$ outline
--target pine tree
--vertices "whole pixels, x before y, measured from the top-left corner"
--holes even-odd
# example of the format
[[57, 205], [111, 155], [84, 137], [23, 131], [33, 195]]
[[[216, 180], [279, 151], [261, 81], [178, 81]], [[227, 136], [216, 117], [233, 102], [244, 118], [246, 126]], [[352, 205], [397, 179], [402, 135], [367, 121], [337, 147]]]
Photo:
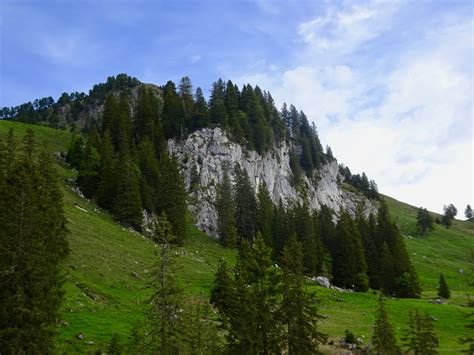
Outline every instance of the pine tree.
[[251, 242], [255, 236], [257, 204], [254, 191], [250, 181], [250, 179], [246, 170], [237, 165], [235, 168], [235, 194], [234, 192], [236, 209], [236, 225], [238, 237]]
[[432, 318], [427, 314], [420, 314], [417, 309], [414, 312], [410, 311], [408, 324], [403, 338], [404, 346], [408, 352], [412, 352], [417, 355], [426, 355], [439, 354], [436, 350], [438, 346], [438, 340], [434, 332]]
[[180, 96], [176, 93], [176, 89], [175, 85], [172, 81], [168, 81], [165, 86], [163, 92], [164, 99], [162, 115], [162, 120], [166, 139], [172, 138], [176, 138], [181, 139], [184, 135], [184, 128], [185, 130], [184, 121], [184, 109], [182, 100]]
[[397, 344], [393, 329], [389, 321], [382, 294], [379, 294], [378, 306], [377, 315], [374, 324], [373, 328], [372, 343], [372, 350], [375, 354], [384, 355], [400, 354], [400, 350]]
[[83, 142], [82, 137], [78, 136], [73, 136], [70, 143], [68, 151], [66, 157], [67, 162], [72, 166], [77, 169], [78, 169], [82, 160], [83, 156]]
[[452, 204], [443, 207], [444, 211], [444, 213], [441, 219], [441, 223], [447, 228], [449, 229], [451, 226], [455, 216], [457, 215], [457, 211], [456, 207]]
[[176, 257], [173, 251], [173, 246], [176, 238], [173, 234], [171, 225], [164, 215], [155, 219], [148, 228], [151, 229], [151, 238], [160, 245], [157, 254], [158, 260], [154, 270], [152, 283], [153, 293], [150, 299], [150, 308], [147, 314], [147, 319], [149, 328], [150, 346], [151, 351], [165, 355], [179, 352], [182, 325], [181, 318], [181, 312], [183, 305], [183, 291], [176, 281]]
[[90, 199], [94, 196], [98, 187], [99, 183], [100, 156], [94, 145], [93, 147], [93, 142], [89, 139], [84, 150], [83, 156], [79, 165], [77, 180], [77, 184], [84, 196]]
[[185, 127], [189, 127], [191, 125], [191, 121], [194, 114], [194, 109], [193, 90], [191, 80], [188, 76], [184, 76], [180, 81], [178, 89], [178, 93], [182, 100], [184, 119]]
[[[0, 272], [0, 349], [5, 353], [52, 353], [54, 348], [53, 340], [56, 332], [56, 321], [63, 293], [61, 286], [63, 279], [61, 271], [61, 262], [68, 253], [66, 221], [63, 210], [61, 191], [57, 184], [56, 175], [51, 153], [44, 149], [38, 156], [33, 133], [29, 129], [21, 154], [17, 154], [10, 162], [10, 166], [5, 175], [0, 175], [0, 234], [0, 270], [9, 272]], [[11, 134], [8, 140], [15, 141]]]
[[295, 235], [293, 235], [283, 250], [282, 261], [283, 278], [282, 287], [283, 301], [282, 299], [281, 310], [283, 321], [287, 329], [287, 333], [285, 337], [285, 346], [288, 350], [288, 354], [314, 354], [318, 353], [318, 344], [325, 342], [326, 336], [317, 330], [317, 322], [320, 317], [317, 311], [317, 302], [315, 294], [307, 292], [306, 281], [304, 276], [303, 253], [303, 248], [301, 243], [297, 239]]
[[157, 192], [157, 210], [161, 213], [165, 213], [172, 226], [173, 233], [176, 237], [176, 242], [181, 245], [183, 243], [186, 236], [186, 218], [187, 210], [186, 199], [187, 197], [183, 178], [178, 168], [176, 160], [165, 153], [160, 160], [158, 185]]
[[448, 286], [446, 282], [443, 274], [440, 274], [438, 290], [438, 296], [445, 299], [449, 299], [450, 297], [450, 291]]
[[210, 108], [211, 122], [218, 125], [224, 129], [227, 127], [227, 113], [225, 105], [225, 83], [220, 78], [218, 81], [213, 83], [212, 86], [210, 98], [209, 103]]
[[207, 127], [209, 127], [210, 123], [210, 114], [208, 106], [204, 96], [200, 87], [197, 87], [195, 95], [195, 100], [194, 98], [195, 103], [193, 112], [194, 112], [193, 118], [191, 126], [191, 130], [195, 130]]
[[424, 235], [429, 231], [433, 230], [433, 219], [431, 215], [426, 208], [419, 207], [417, 214], [417, 230], [420, 235]]
[[134, 123], [135, 141], [138, 142], [146, 137], [156, 146], [160, 144], [160, 142], [156, 142], [155, 139], [158, 128], [157, 122], [159, 111], [159, 105], [157, 99], [151, 91], [146, 88], [140, 88], [138, 95], [134, 118]]
[[152, 143], [151, 143], [146, 136], [138, 145], [138, 165], [140, 172], [140, 190], [142, 205], [145, 210], [152, 213], [157, 211], [157, 190], [160, 188], [159, 183], [159, 166]]
[[237, 240], [237, 236], [235, 214], [235, 203], [232, 191], [232, 187], [228, 173], [225, 170], [223, 178], [217, 189], [216, 205], [218, 221], [218, 232], [221, 243], [227, 247], [235, 247]]

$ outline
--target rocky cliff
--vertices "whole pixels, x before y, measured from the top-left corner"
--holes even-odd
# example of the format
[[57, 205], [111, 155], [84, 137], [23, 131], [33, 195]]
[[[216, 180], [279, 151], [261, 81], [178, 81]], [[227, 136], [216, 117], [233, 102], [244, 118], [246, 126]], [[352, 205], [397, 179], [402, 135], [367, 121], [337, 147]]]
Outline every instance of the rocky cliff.
[[215, 207], [216, 188], [227, 168], [232, 181], [234, 181], [234, 168], [237, 163], [246, 170], [255, 189], [263, 180], [266, 184], [275, 204], [281, 200], [286, 206], [306, 199], [312, 209], [319, 209], [323, 204], [338, 212], [342, 209], [346, 209], [353, 215], [359, 203], [365, 202], [365, 213], [368, 214], [375, 211], [376, 206], [360, 194], [343, 190], [341, 186], [337, 161], [325, 164], [321, 169], [315, 172], [315, 176], [311, 180], [304, 176], [303, 181], [297, 188], [292, 183], [292, 171], [290, 167], [290, 147], [286, 144], [282, 144], [262, 156], [254, 151], [250, 151], [231, 141], [220, 128], [198, 130], [188, 136], [184, 141], [178, 142], [171, 140], [167, 143], [169, 150], [177, 158], [182, 167], [186, 186], [190, 194], [189, 208], [195, 217], [197, 226], [205, 232], [213, 236], [217, 236], [217, 215]]

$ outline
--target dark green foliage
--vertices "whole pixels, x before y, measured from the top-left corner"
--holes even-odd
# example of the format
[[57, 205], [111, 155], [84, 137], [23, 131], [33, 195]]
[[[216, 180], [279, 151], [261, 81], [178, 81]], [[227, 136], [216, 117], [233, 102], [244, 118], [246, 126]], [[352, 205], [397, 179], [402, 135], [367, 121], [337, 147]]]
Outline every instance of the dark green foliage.
[[116, 179], [118, 166], [118, 160], [113, 147], [111, 139], [110, 132], [106, 130], [102, 139], [100, 155], [101, 155], [101, 165], [99, 174], [100, 180], [97, 190], [96, 197], [99, 205], [110, 210], [112, 209], [116, 196], [117, 184]]
[[225, 128], [227, 127], [227, 111], [225, 105], [225, 83], [220, 79], [212, 84], [211, 94], [209, 102], [210, 110], [211, 122]]
[[160, 104], [154, 93], [149, 89], [143, 87], [139, 90], [137, 102], [135, 109], [134, 120], [134, 130], [135, 142], [139, 142], [143, 139], [147, 138], [154, 146], [157, 154], [161, 152], [165, 144], [164, 141], [163, 128], [159, 121]]
[[231, 182], [227, 171], [225, 171], [223, 178], [217, 189], [216, 207], [218, 220], [218, 232], [221, 243], [227, 247], [234, 247], [237, 241], [237, 237], [235, 213], [236, 213], [235, 202], [233, 195]]
[[385, 259], [380, 258], [376, 246], [376, 230], [377, 228], [374, 215], [370, 215], [368, 220], [365, 219], [361, 211], [359, 210], [356, 216], [356, 222], [361, 236], [364, 249], [366, 264], [367, 262], [367, 275], [369, 279], [369, 286], [373, 289], [380, 289], [380, 262]]
[[159, 187], [159, 166], [152, 143], [145, 137], [138, 145], [138, 165], [140, 172], [140, 190], [141, 200], [143, 208], [149, 212], [155, 212], [157, 209], [157, 191]]
[[287, 330], [285, 338], [285, 346], [288, 350], [288, 354], [314, 354], [318, 353], [318, 344], [324, 343], [326, 339], [325, 335], [317, 331], [317, 322], [320, 317], [317, 311], [317, 300], [314, 293], [308, 293], [304, 274], [303, 255], [303, 245], [297, 239], [295, 235], [293, 235], [283, 250], [282, 261], [283, 278], [282, 279], [282, 291], [283, 297], [281, 308], [282, 318]]
[[177, 162], [174, 158], [164, 154], [160, 161], [159, 170], [158, 187], [156, 191], [157, 195], [157, 211], [160, 213], [165, 213], [172, 226], [173, 233], [176, 237], [176, 241], [179, 245], [183, 243], [186, 235], [186, 219], [187, 207], [186, 202], [187, 196], [183, 178], [178, 168]]
[[397, 226], [391, 222], [386, 203], [381, 199], [377, 219], [378, 219], [377, 228], [375, 239], [376, 246], [380, 253], [380, 287], [385, 294], [400, 297], [420, 297], [421, 289], [416, 272], [413, 267], [400, 232]]
[[153, 289], [153, 293], [149, 301], [150, 307], [147, 314], [148, 336], [149, 350], [155, 353], [166, 354], [178, 353], [180, 341], [182, 335], [181, 312], [183, 305], [183, 289], [176, 283], [176, 256], [172, 249], [176, 238], [173, 234], [171, 224], [167, 221], [166, 216], [162, 216], [155, 219], [148, 228], [151, 229], [151, 237], [159, 246], [157, 254], [158, 260], [153, 272], [153, 277], [151, 285]]
[[387, 311], [385, 310], [385, 306], [383, 297], [380, 293], [379, 297], [377, 313], [373, 328], [372, 343], [371, 349], [375, 354], [384, 355], [393, 355], [401, 353], [396, 341], [396, 338], [393, 329], [389, 321]]
[[120, 157], [117, 165], [116, 174], [116, 190], [115, 199], [111, 209], [115, 217], [121, 222], [126, 225], [134, 227], [136, 229], [141, 229], [142, 217], [142, 212], [140, 194], [140, 189], [139, 172], [138, 168], [128, 155], [124, 155]]
[[336, 285], [347, 288], [352, 288], [358, 291], [366, 291], [368, 287], [367, 267], [366, 263], [360, 235], [353, 221], [347, 212], [343, 211], [340, 215], [336, 230], [336, 238], [337, 242], [336, 251], [333, 260], [333, 280]]
[[193, 92], [191, 80], [189, 77], [186, 76], [181, 79], [179, 84], [178, 93], [181, 98], [182, 102], [184, 119], [185, 127], [189, 127], [192, 123], [191, 123], [194, 113], [194, 107]]
[[190, 131], [192, 131], [207, 127], [210, 125], [210, 114], [208, 106], [201, 89], [199, 86], [196, 90], [195, 97], [194, 101], [195, 101], [193, 112], [193, 117], [192, 122], [190, 126]]
[[455, 206], [452, 204], [443, 207], [444, 211], [444, 213], [441, 219], [441, 224], [445, 226], [446, 228], [450, 228], [451, 225], [454, 218], [457, 214], [457, 210]]
[[339, 174], [343, 177], [345, 182], [351, 185], [357, 189], [364, 194], [367, 198], [372, 199], [378, 200], [379, 198], [378, 187], [374, 180], [369, 180], [365, 173], [362, 173], [362, 177], [360, 174], [355, 174], [353, 175], [348, 167], [341, 164], [339, 166]]
[[78, 136], [73, 136], [66, 156], [66, 159], [69, 164], [75, 168], [78, 169], [82, 160], [83, 156], [83, 141], [82, 137]]
[[257, 204], [253, 187], [250, 182], [250, 179], [246, 170], [237, 165], [235, 168], [235, 194], [234, 192], [236, 208], [236, 225], [238, 237], [251, 242], [255, 236], [256, 230], [256, 216]]
[[433, 230], [433, 219], [431, 215], [426, 208], [419, 207], [417, 214], [417, 230], [420, 235], [424, 235], [428, 232]]
[[471, 206], [469, 204], [466, 206], [465, 213], [464, 211], [465, 215], [465, 216], [467, 219], [471, 219], [473, 216], [473, 214]]
[[262, 182], [258, 187], [257, 201], [256, 224], [256, 230], [260, 232], [266, 244], [270, 246], [273, 244], [272, 231], [272, 225], [273, 217], [274, 205], [272, 201], [265, 182]]
[[287, 242], [288, 235], [290, 235], [290, 223], [287, 212], [284, 207], [281, 199], [278, 205], [274, 207], [272, 223], [271, 222], [272, 232], [272, 237], [273, 255], [275, 260], [280, 260], [283, 248]]
[[99, 184], [100, 156], [97, 150], [93, 145], [93, 142], [90, 137], [84, 150], [82, 159], [79, 166], [77, 180], [77, 184], [84, 196], [88, 198], [92, 198], [95, 194]]
[[[0, 178], [0, 253], [0, 346], [2, 353], [53, 353], [53, 338], [56, 332], [56, 321], [63, 293], [61, 286], [63, 279], [60, 264], [68, 253], [66, 221], [63, 211], [62, 195], [57, 183], [51, 153], [45, 150], [38, 153], [34, 139], [33, 132], [29, 130], [21, 153], [13, 156], [6, 162], [2, 160]], [[11, 133], [6, 143], [11, 144], [15, 141]]]
[[183, 137], [185, 128], [185, 114], [184, 109], [183, 102], [181, 98], [176, 92], [176, 87], [172, 81], [168, 81], [164, 88], [163, 93], [164, 102], [163, 105], [162, 120], [164, 129], [165, 137], [170, 138], [175, 137], [179, 139]]
[[450, 291], [448, 286], [446, 282], [443, 274], [440, 274], [438, 290], [438, 296], [445, 299], [449, 299], [450, 297]]
[[403, 337], [403, 345], [407, 350], [407, 351], [417, 355], [426, 355], [439, 354], [436, 350], [438, 346], [438, 340], [434, 332], [432, 318], [427, 314], [420, 314], [417, 309], [416, 311], [410, 311], [408, 324]]

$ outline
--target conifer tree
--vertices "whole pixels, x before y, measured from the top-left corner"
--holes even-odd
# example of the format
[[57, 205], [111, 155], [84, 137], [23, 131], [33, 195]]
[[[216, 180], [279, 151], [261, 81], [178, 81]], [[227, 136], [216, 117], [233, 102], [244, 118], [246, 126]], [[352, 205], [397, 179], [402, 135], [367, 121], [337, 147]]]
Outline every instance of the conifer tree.
[[121, 156], [118, 163], [116, 179], [116, 194], [114, 202], [112, 206], [112, 212], [117, 219], [124, 224], [140, 230], [142, 221], [142, 208], [140, 195], [139, 174], [138, 168], [127, 154]]
[[471, 219], [473, 216], [473, 214], [471, 206], [468, 204], [466, 207], [465, 212], [465, 216], [467, 219]]
[[165, 86], [163, 94], [164, 98], [162, 115], [162, 119], [164, 130], [165, 136], [167, 139], [172, 138], [176, 138], [181, 139], [184, 135], [185, 124], [184, 119], [184, 109], [182, 100], [176, 92], [176, 87], [172, 81], [168, 81]]
[[79, 165], [77, 180], [77, 185], [86, 198], [92, 198], [95, 194], [99, 184], [100, 155], [96, 149], [93, 145], [93, 142], [89, 139], [84, 150], [83, 156]]
[[210, 108], [211, 122], [218, 125], [222, 128], [227, 128], [227, 113], [225, 105], [225, 83], [220, 79], [213, 83], [212, 86], [210, 98], [209, 103]]
[[301, 243], [297, 239], [294, 234], [283, 249], [282, 262], [283, 277], [282, 284], [282, 290], [283, 298], [281, 306], [281, 310], [283, 321], [287, 329], [285, 340], [285, 346], [288, 350], [288, 354], [314, 354], [318, 353], [318, 344], [325, 342], [326, 336], [317, 330], [317, 322], [320, 317], [317, 311], [317, 302], [315, 294], [307, 292], [306, 281], [304, 276], [303, 253], [303, 248]]
[[119, 105], [116, 98], [111, 94], [107, 96], [104, 104], [104, 108], [102, 116], [101, 132], [103, 136], [108, 129], [112, 137], [114, 137], [114, 134], [117, 127], [120, 113]]
[[159, 113], [159, 107], [157, 99], [149, 89], [145, 88], [140, 88], [138, 95], [134, 118], [134, 124], [135, 140], [137, 143], [143, 138], [147, 137], [149, 141], [154, 143], [155, 147], [161, 143], [155, 141], [155, 139], [158, 128], [157, 122]]
[[117, 166], [118, 162], [111, 139], [110, 132], [106, 130], [102, 139], [101, 146], [101, 165], [99, 174], [100, 180], [97, 190], [97, 200], [99, 205], [107, 209], [111, 210], [115, 201], [116, 195], [116, 185]]
[[150, 308], [147, 314], [147, 320], [149, 328], [149, 346], [151, 351], [155, 353], [168, 354], [179, 353], [179, 347], [182, 330], [181, 310], [183, 306], [183, 291], [176, 281], [176, 257], [173, 251], [173, 246], [176, 237], [173, 234], [171, 225], [167, 220], [165, 215], [155, 219], [149, 227], [151, 230], [151, 238], [160, 245], [157, 254], [158, 260], [154, 270], [152, 283], [153, 293], [150, 299]]
[[263, 181], [258, 187], [257, 201], [256, 222], [256, 230], [260, 232], [265, 242], [268, 246], [272, 246], [272, 229], [271, 222], [272, 224], [274, 206], [267, 188], [267, 184]]
[[172, 226], [173, 233], [176, 237], [176, 242], [181, 245], [183, 243], [186, 236], [186, 218], [187, 210], [186, 199], [187, 197], [183, 178], [178, 168], [176, 160], [165, 153], [162, 157], [159, 163], [159, 175], [157, 193], [157, 208], [158, 212], [166, 214], [168, 219]]
[[[51, 153], [44, 149], [38, 156], [33, 133], [29, 129], [21, 154], [17, 154], [10, 162], [10, 166], [5, 175], [0, 175], [0, 236], [0, 270], [5, 271], [0, 273], [0, 349], [5, 353], [53, 353], [53, 338], [56, 332], [56, 321], [63, 293], [61, 289], [63, 278], [61, 271], [61, 262], [68, 253], [66, 221], [63, 210], [61, 191], [57, 184]], [[8, 139], [14, 140], [13, 134]]]
[[180, 81], [178, 89], [178, 93], [181, 98], [183, 107], [184, 121], [186, 127], [189, 127], [194, 113], [194, 109], [193, 90], [191, 80], [188, 76], [184, 76]]
[[83, 156], [83, 142], [82, 137], [74, 135], [71, 140], [68, 151], [66, 157], [67, 162], [72, 166], [77, 169], [78, 169], [82, 160]]
[[417, 214], [417, 230], [420, 235], [424, 235], [428, 232], [432, 230], [433, 230], [433, 219], [431, 215], [426, 208], [419, 207]]
[[254, 190], [250, 182], [250, 179], [246, 170], [237, 165], [235, 168], [235, 194], [234, 192], [236, 209], [236, 225], [238, 237], [251, 242], [255, 236], [257, 203], [256, 200]]
[[280, 199], [278, 206], [274, 207], [273, 217], [271, 225], [272, 227], [272, 236], [273, 258], [275, 260], [281, 260], [281, 254], [285, 245], [287, 242], [288, 235], [290, 235], [290, 223], [287, 212], [284, 207], [282, 202]]
[[367, 268], [359, 232], [356, 228], [353, 221], [347, 212], [343, 211], [340, 216], [338, 223], [336, 232], [337, 236], [337, 247], [333, 263], [333, 275], [335, 284], [348, 288], [353, 288], [358, 291], [366, 291], [368, 288], [368, 279], [366, 274]]
[[391, 355], [400, 354], [400, 350], [396, 342], [396, 338], [394, 334], [393, 328], [389, 321], [387, 312], [385, 308], [384, 300], [382, 294], [379, 294], [378, 304], [378, 308], [376, 317], [373, 328], [372, 343], [372, 350], [375, 354], [384, 355]]
[[455, 216], [457, 215], [457, 211], [456, 207], [452, 204], [447, 205], [449, 206], [444, 206], [443, 209], [444, 209], [444, 213], [441, 219], [441, 223], [447, 228], [449, 229], [451, 226]]
[[218, 221], [218, 231], [220, 242], [227, 247], [235, 247], [237, 240], [237, 236], [235, 214], [235, 203], [232, 191], [232, 187], [228, 173], [225, 170], [222, 182], [218, 185], [217, 194], [216, 205]]
[[197, 87], [195, 95], [195, 100], [194, 98], [195, 103], [193, 111], [194, 113], [192, 122], [191, 126], [191, 130], [195, 130], [210, 126], [210, 114], [208, 106], [205, 98], [200, 87]]
[[438, 293], [437, 293], [439, 297], [446, 299], [449, 299], [450, 297], [450, 291], [448, 286], [446, 282], [443, 274], [441, 272], [439, 280]]
[[155, 212], [157, 209], [157, 190], [160, 188], [159, 183], [159, 166], [158, 161], [155, 155], [154, 147], [146, 136], [138, 145], [138, 165], [140, 172], [140, 191], [142, 204], [143, 208], [149, 212]]
[[414, 312], [410, 310], [408, 324], [403, 336], [404, 346], [408, 352], [412, 352], [417, 355], [426, 355], [439, 354], [436, 350], [438, 346], [438, 340], [434, 332], [432, 318], [427, 314], [422, 314], [415, 310]]

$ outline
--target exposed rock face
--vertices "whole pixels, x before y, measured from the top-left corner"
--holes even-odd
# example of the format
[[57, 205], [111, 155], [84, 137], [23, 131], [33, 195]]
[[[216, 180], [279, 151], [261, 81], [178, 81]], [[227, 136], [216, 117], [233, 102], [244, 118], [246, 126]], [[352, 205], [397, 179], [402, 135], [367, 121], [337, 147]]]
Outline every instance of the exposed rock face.
[[338, 181], [338, 163], [334, 161], [323, 166], [311, 180], [304, 176], [302, 187], [296, 188], [291, 184], [292, 178], [292, 173], [289, 162], [290, 147], [286, 144], [282, 144], [262, 156], [254, 151], [250, 151], [229, 140], [223, 131], [218, 128], [201, 130], [193, 133], [182, 142], [168, 141], [168, 147], [170, 152], [175, 155], [182, 167], [186, 186], [189, 191], [193, 181], [199, 182], [190, 194], [189, 210], [194, 214], [198, 228], [213, 236], [217, 236], [217, 216], [215, 208], [216, 188], [223, 176], [225, 169], [229, 171], [230, 179], [234, 182], [234, 168], [237, 163], [246, 170], [255, 189], [262, 181], [266, 183], [273, 201], [277, 204], [280, 200], [287, 206], [306, 199], [312, 209], [319, 209], [323, 204], [338, 212], [342, 209], [346, 209], [353, 215], [360, 201], [365, 201], [365, 213], [375, 212], [375, 206], [363, 197], [355, 193], [342, 190]]

